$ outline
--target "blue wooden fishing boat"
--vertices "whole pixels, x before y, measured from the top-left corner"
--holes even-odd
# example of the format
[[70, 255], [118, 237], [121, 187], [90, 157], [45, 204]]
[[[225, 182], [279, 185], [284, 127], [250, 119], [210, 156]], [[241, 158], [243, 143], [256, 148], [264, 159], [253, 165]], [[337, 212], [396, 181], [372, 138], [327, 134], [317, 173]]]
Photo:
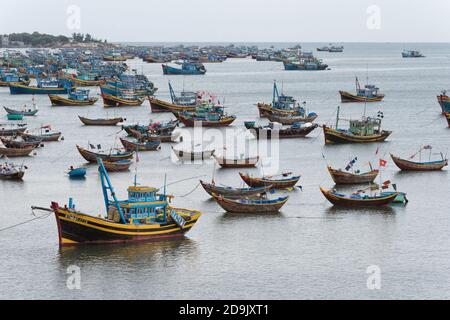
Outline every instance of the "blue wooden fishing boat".
[[124, 200], [118, 200], [105, 167], [101, 159], [98, 159], [100, 176], [106, 213], [105, 217], [98, 217], [97, 213], [93, 215], [83, 213], [77, 210], [71, 197], [67, 206], [62, 206], [52, 201], [50, 209], [38, 207], [33, 207], [33, 209], [49, 211], [54, 213], [57, 221], [59, 246], [69, 246], [85, 244], [104, 244], [155, 241], [174, 238], [180, 238], [193, 227], [201, 215], [200, 211], [176, 208], [169, 206], [169, 201], [172, 197], [166, 195], [166, 186], [161, 194], [157, 188], [137, 185], [136, 178], [133, 186], [128, 187], [128, 198]]
[[363, 88], [360, 85], [358, 78], [356, 76], [356, 95], [345, 91], [339, 91], [341, 97], [341, 101], [345, 103], [346, 102], [377, 102], [382, 101], [385, 95], [379, 92], [379, 88], [374, 85], [370, 84], [366, 84]]
[[280, 95], [276, 82], [274, 82], [273, 89], [273, 98], [271, 104], [263, 103], [258, 103], [257, 105], [259, 112], [260, 117], [268, 117], [270, 121], [274, 122], [278, 122], [285, 125], [292, 124], [296, 122], [311, 122], [315, 120], [318, 115], [313, 112], [307, 112], [306, 108], [298, 103], [292, 96], [288, 96], [283, 93], [283, 91]]
[[70, 167], [67, 173], [68, 174], [70, 178], [82, 178], [86, 176], [87, 170], [84, 168], [78, 168]]
[[202, 63], [196, 62], [183, 61], [181, 64], [181, 68], [173, 67], [166, 64], [162, 65], [164, 75], [202, 75], [206, 73], [206, 69]]
[[98, 98], [89, 96], [89, 90], [85, 89], [76, 89], [74, 88], [68, 92], [68, 96], [67, 98], [56, 95], [50, 94], [48, 95], [53, 107], [54, 106], [89, 106], [95, 104], [98, 100]]
[[47, 79], [39, 80], [37, 86], [30, 86], [19, 84], [11, 84], [9, 87], [11, 94], [62, 94], [66, 93], [73, 88], [71, 82], [62, 80]]

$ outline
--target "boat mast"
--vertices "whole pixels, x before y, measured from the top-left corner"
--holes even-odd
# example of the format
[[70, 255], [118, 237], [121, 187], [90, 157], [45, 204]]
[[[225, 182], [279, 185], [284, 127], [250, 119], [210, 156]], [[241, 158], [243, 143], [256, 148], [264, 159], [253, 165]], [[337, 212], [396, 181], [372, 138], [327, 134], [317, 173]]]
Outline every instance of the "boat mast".
[[101, 180], [102, 188], [104, 199], [106, 209], [106, 213], [108, 214], [110, 202], [109, 200], [108, 191], [110, 192], [114, 202], [114, 205], [118, 211], [123, 222], [124, 223], [126, 223], [126, 221], [122, 210], [120, 206], [116, 196], [112, 185], [110, 181], [109, 176], [104, 166], [102, 159], [98, 157], [97, 161], [99, 165], [99, 171]]
[[175, 94], [170, 81], [167, 83], [169, 84], [169, 88], [170, 94], [172, 101], [172, 103], [175, 103]]
[[338, 129], [338, 125], [340, 110], [340, 106], [337, 107], [337, 111], [336, 120], [335, 127], [336, 131]]
[[273, 104], [277, 101], [279, 100], [279, 95], [277, 87], [276, 81], [274, 81], [273, 94], [273, 102], [272, 102]]

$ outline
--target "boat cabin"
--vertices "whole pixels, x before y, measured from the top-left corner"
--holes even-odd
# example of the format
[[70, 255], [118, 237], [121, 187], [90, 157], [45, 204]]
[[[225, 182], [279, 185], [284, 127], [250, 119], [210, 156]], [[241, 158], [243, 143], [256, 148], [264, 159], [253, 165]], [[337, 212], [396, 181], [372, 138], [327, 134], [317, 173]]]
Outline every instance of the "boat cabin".
[[89, 90], [85, 89], [78, 89], [70, 91], [68, 95], [70, 100], [82, 101], [86, 101], [89, 100]]
[[367, 118], [360, 120], [349, 120], [349, 132], [354, 135], [365, 136], [382, 133], [381, 132], [381, 119], [379, 118], [375, 118], [367, 117]]
[[364, 88], [360, 88], [358, 85], [356, 92], [357, 90], [357, 96], [361, 97], [372, 98], [377, 97], [378, 95], [379, 88], [374, 85], [367, 84], [369, 85], [365, 85]]
[[[127, 189], [128, 193], [128, 199], [123, 201], [118, 201], [118, 204], [127, 223], [134, 224], [148, 224], [165, 222], [167, 218], [166, 213], [166, 209], [168, 203], [164, 195], [156, 194], [160, 189], [144, 186], [131, 186]], [[120, 216], [116, 206], [113, 201], [110, 200], [108, 212], [108, 219], [115, 221], [120, 221]]]

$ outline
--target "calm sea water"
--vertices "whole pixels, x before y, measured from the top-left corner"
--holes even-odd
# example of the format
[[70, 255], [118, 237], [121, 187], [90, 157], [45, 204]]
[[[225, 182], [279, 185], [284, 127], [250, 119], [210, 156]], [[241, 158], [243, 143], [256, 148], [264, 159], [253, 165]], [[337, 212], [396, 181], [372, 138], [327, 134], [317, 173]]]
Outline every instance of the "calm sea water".
[[[187, 196], [197, 185], [196, 178], [169, 186], [177, 206], [201, 210], [205, 213], [184, 240], [132, 245], [96, 246], [58, 250], [56, 223], [52, 216], [0, 232], [0, 298], [39, 299], [195, 299], [199, 298], [212, 299], [297, 299], [450, 298], [450, 228], [448, 171], [429, 173], [400, 173], [391, 161], [381, 176], [396, 182], [400, 190], [408, 193], [409, 205], [369, 210], [334, 209], [320, 194], [319, 185], [329, 187], [333, 185], [326, 169], [327, 162], [341, 168], [354, 156], [358, 156], [361, 164], [371, 161], [376, 163], [375, 150], [380, 146], [380, 155], [389, 160], [389, 151], [406, 157], [417, 151], [421, 145], [432, 144], [435, 152], [447, 153], [450, 146], [449, 131], [435, 98], [441, 89], [450, 88], [450, 44], [345, 44], [345, 53], [317, 53], [333, 70], [320, 72], [285, 72], [281, 63], [234, 59], [221, 64], [207, 64], [208, 73], [204, 76], [182, 77], [163, 77], [160, 65], [131, 61], [132, 67], [144, 72], [159, 88], [158, 97], [169, 99], [167, 81], [171, 80], [176, 90], [200, 89], [213, 92], [225, 99], [228, 110], [238, 116], [234, 128], [243, 128], [243, 121], [257, 119], [256, 102], [271, 100], [273, 80], [277, 80], [287, 93], [307, 102], [309, 109], [319, 114], [318, 123], [333, 123], [336, 109], [340, 102], [338, 90], [354, 90], [354, 77], [358, 76], [364, 83], [368, 71], [370, 81], [379, 86], [386, 95], [385, 102], [367, 105], [367, 114], [375, 114], [379, 109], [385, 113], [383, 128], [395, 131], [385, 144], [324, 146], [323, 133], [318, 129], [307, 139], [284, 140], [280, 143], [280, 171], [293, 171], [302, 174], [303, 191], [289, 192], [290, 199], [280, 214], [267, 216], [226, 214], [200, 187]], [[114, 145], [119, 128], [82, 127], [76, 115], [100, 116], [125, 115], [129, 122], [170, 119], [172, 115], [152, 115], [147, 101], [142, 107], [106, 111], [99, 101], [94, 107], [66, 108], [51, 108], [47, 96], [37, 96], [40, 112], [37, 117], [28, 120], [29, 128], [49, 123], [63, 132], [65, 140], [47, 144], [33, 156], [22, 160], [29, 168], [23, 182], [0, 181], [0, 229], [32, 218], [30, 205], [48, 206], [52, 200], [65, 204], [71, 195], [80, 210], [96, 215], [104, 213], [99, 177], [95, 167], [90, 166], [85, 181], [70, 181], [64, 173], [67, 166], [85, 164], [74, 144], [86, 145], [88, 141], [105, 147]], [[140, 153], [139, 182], [161, 187], [166, 172], [169, 182], [200, 176], [209, 180], [213, 171], [213, 161], [202, 165], [180, 165], [169, 160], [170, 145], [164, 144], [160, 152]], [[133, 171], [110, 175], [115, 188], [122, 197], [134, 178]], [[81, 290], [69, 290], [66, 285], [67, 268], [72, 265], [81, 267]], [[224, 184], [240, 186], [238, 170], [215, 170], [215, 180]], [[0, 88], [0, 103], [6, 106], [16, 106], [30, 102], [30, 96], [11, 96], [6, 88]], [[381, 271], [381, 290], [367, 289], [367, 267], [377, 265]], [[349, 118], [361, 117], [363, 104], [346, 104], [341, 107], [342, 117]], [[404, 48], [417, 48], [426, 55], [426, 59], [401, 59], [400, 54]], [[304, 49], [314, 49], [322, 44], [305, 44]]]

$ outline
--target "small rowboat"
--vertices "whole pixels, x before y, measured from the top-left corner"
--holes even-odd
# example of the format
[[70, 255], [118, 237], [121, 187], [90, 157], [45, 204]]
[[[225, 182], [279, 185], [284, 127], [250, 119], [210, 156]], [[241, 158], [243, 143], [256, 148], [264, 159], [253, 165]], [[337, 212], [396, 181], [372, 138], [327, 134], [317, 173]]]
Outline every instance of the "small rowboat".
[[273, 187], [270, 185], [261, 187], [253, 188], [237, 188], [226, 186], [219, 186], [212, 183], [208, 183], [200, 180], [200, 182], [205, 191], [210, 195], [213, 196], [213, 194], [220, 195], [231, 199], [259, 195], [268, 191]]
[[413, 162], [408, 160], [402, 159], [391, 154], [391, 157], [393, 161], [396, 165], [398, 167], [402, 170], [405, 171], [434, 171], [443, 169], [444, 167], [448, 165], [448, 159], [444, 159], [436, 161], [422, 162]]
[[40, 110], [37, 109], [29, 109], [21, 111], [22, 110], [9, 109], [11, 108], [4, 107], [5, 111], [9, 114], [14, 115], [33, 116]]
[[119, 123], [124, 121], [124, 119], [120, 117], [119, 118], [103, 119], [91, 119], [80, 116], [78, 116], [80, 120], [84, 125], [95, 126], [114, 126], [118, 124]]
[[362, 173], [352, 173], [334, 169], [328, 166], [328, 170], [333, 180], [337, 184], [357, 184], [370, 183], [374, 181], [378, 174], [380, 170], [372, 170], [368, 172]]
[[85, 168], [72, 168], [66, 173], [68, 174], [70, 178], [81, 178], [85, 177], [86, 173], [87, 172]]
[[338, 206], [342, 206], [355, 207], [353, 206], [361, 207], [365, 207], [382, 206], [387, 205], [391, 203], [396, 199], [400, 192], [394, 192], [387, 194], [383, 194], [376, 196], [363, 195], [357, 194], [348, 195], [340, 194], [333, 190], [328, 190], [320, 187], [322, 193], [328, 201], [334, 205]]
[[130, 166], [131, 166], [132, 162], [131, 160], [120, 160], [118, 161], [113, 162], [107, 161], [103, 161], [103, 164], [105, 168], [108, 172], [116, 172], [129, 170]]
[[273, 213], [277, 212], [284, 206], [287, 201], [289, 197], [282, 197], [275, 199], [271, 200], [263, 198], [255, 199], [232, 199], [226, 198], [220, 195], [213, 194], [213, 197], [216, 201], [222, 208], [228, 212], [235, 213]]
[[[260, 178], [252, 177], [249, 174], [239, 173], [240, 176], [245, 183], [251, 187], [260, 187], [267, 186], [271, 185], [273, 189], [285, 189], [292, 188], [296, 185], [300, 178], [300, 176], [296, 176], [288, 177], [280, 179], [276, 179], [272, 177], [264, 177]], [[284, 174], [281, 176], [288, 176], [291, 174]]]
[[78, 145], [76, 145], [77, 148], [82, 157], [89, 162], [96, 163], [97, 163], [97, 158], [100, 158], [105, 161], [110, 162], [117, 162], [123, 160], [128, 160], [133, 158], [134, 152], [118, 152], [114, 153], [110, 152], [109, 154], [107, 153], [98, 153], [87, 150]]
[[160, 147], [161, 142], [160, 140], [156, 141], [142, 141], [136, 140], [138, 141], [132, 141], [121, 138], [120, 139], [120, 140], [122, 144], [127, 151], [153, 151], [160, 150], [161, 146]]
[[14, 148], [10, 148], [0, 145], [0, 155], [6, 156], [9, 157], [20, 157], [27, 156], [36, 148], [34, 147]]
[[231, 159], [217, 156], [213, 156], [219, 165], [223, 168], [246, 168], [255, 167], [259, 160], [259, 156], [255, 157], [237, 158]]
[[60, 138], [62, 134], [61, 132], [56, 132], [44, 133], [37, 135], [30, 134], [25, 132], [24, 132], [20, 134], [25, 141], [33, 141], [40, 140], [46, 142], [58, 141]]
[[136, 97], [128, 99], [129, 98], [124, 98], [104, 93], [101, 94], [101, 95], [103, 99], [105, 109], [106, 108], [111, 107], [132, 106], [141, 106], [145, 100], [144, 98], [140, 98]]
[[204, 160], [210, 159], [213, 155], [215, 151], [216, 150], [196, 150], [195, 148], [191, 150], [183, 150], [175, 149], [173, 146], [172, 149], [176, 156], [181, 160], [187, 161]]

